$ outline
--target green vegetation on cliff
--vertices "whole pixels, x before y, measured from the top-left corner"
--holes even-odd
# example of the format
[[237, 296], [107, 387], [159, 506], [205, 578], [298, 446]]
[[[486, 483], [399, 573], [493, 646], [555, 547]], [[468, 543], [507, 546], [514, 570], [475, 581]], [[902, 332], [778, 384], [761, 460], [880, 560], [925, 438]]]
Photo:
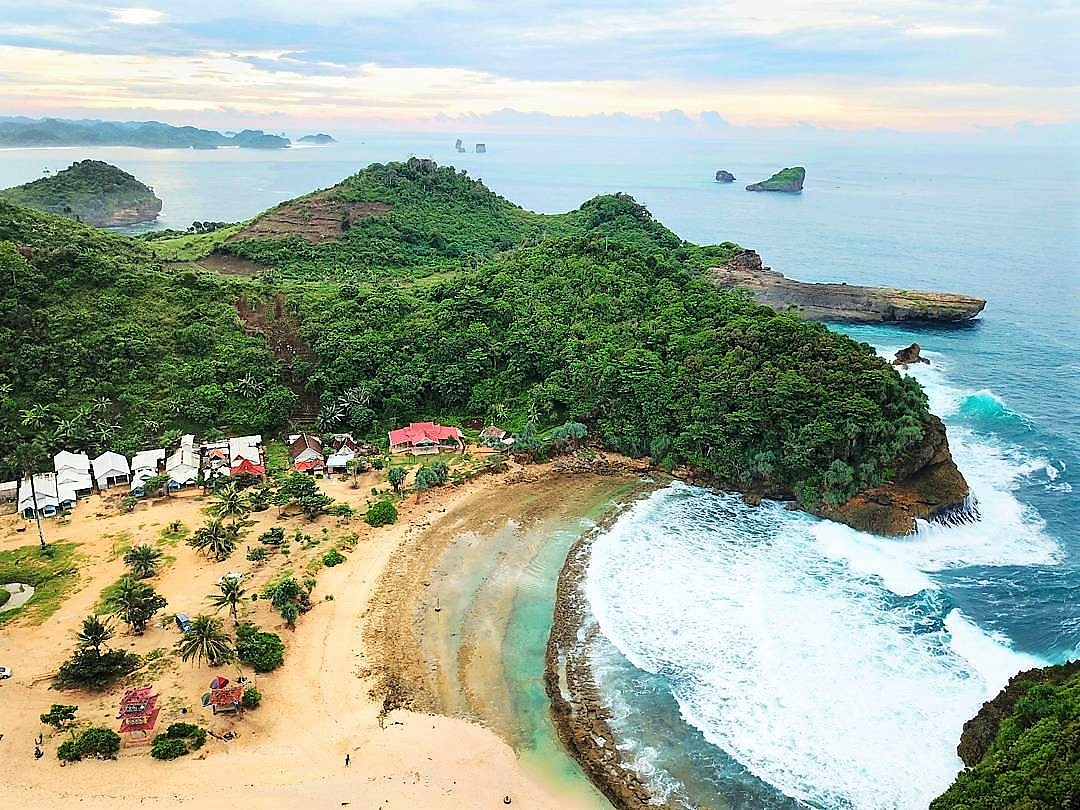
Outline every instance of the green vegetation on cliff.
[[216, 429], [269, 430], [283, 425], [297, 398], [279, 384], [273, 358], [263, 339], [246, 336], [232, 305], [238, 292], [210, 274], [165, 269], [142, 242], [0, 201], [0, 345], [7, 347], [0, 354], [0, 472], [10, 476], [33, 438], [39, 457], [62, 447], [129, 452], [192, 428], [202, 433]]
[[93, 225], [120, 225], [155, 219], [162, 205], [151, 189], [123, 170], [102, 161], [83, 160], [58, 173], [25, 184], [0, 191], [0, 198], [45, 212], [62, 215]]
[[959, 750], [967, 766], [948, 790], [931, 804], [931, 810], [1053, 810], [1080, 807], [1080, 661], [1021, 673], [993, 700], [984, 705], [978, 716], [966, 725]]
[[[4, 420], [22, 424], [33, 407], [57, 401], [57, 414], [78, 414], [84, 434], [112, 421], [129, 446], [167, 430], [234, 426], [268, 431], [281, 423], [295, 396], [273, 381], [281, 370], [261, 340], [245, 337], [228, 304], [244, 295], [246, 317], [255, 312], [300, 396], [321, 406], [318, 429], [347, 429], [375, 441], [385, 441], [385, 428], [413, 419], [487, 418], [527, 432], [574, 420], [607, 446], [632, 455], [651, 455], [669, 465], [688, 464], [734, 484], [796, 494], [804, 505], [835, 502], [890, 476], [894, 459], [922, 436], [929, 417], [924, 394], [863, 344], [754, 303], [747, 295], [718, 289], [701, 270], [730, 256], [737, 245], [695, 246], [682, 240], [626, 195], [601, 196], [564, 215], [539, 215], [519, 208], [463, 174], [415, 158], [402, 164], [374, 165], [329, 190], [285, 203], [236, 230], [215, 231], [201, 247], [241, 255], [266, 269], [254, 279], [227, 283], [198, 269], [168, 270], [150, 251], [164, 249], [194, 259], [195, 245], [107, 237], [54, 219], [35, 220], [19, 209], [0, 209], [0, 239], [32, 248], [16, 292], [0, 305], [18, 315], [10, 340], [23, 348], [6, 358], [0, 382], [10, 385]], [[95, 441], [65, 427], [53, 444]], [[93, 402], [108, 399], [108, 420], [94, 417]], [[5, 458], [14, 449], [1, 431]]]
[[769, 191], [795, 193], [802, 190], [806, 172], [803, 167], [790, 167], [779, 171], [766, 180], [745, 186], [747, 191]]
[[131, 146], [145, 148], [182, 148], [211, 149], [228, 145], [252, 148], [284, 148], [290, 144], [286, 137], [267, 134], [260, 130], [245, 130], [230, 136], [216, 131], [187, 126], [175, 126], [158, 122], [121, 122], [48, 118], [42, 119], [20, 119], [0, 120], [0, 146], [38, 147], [44, 146], [100, 145]]

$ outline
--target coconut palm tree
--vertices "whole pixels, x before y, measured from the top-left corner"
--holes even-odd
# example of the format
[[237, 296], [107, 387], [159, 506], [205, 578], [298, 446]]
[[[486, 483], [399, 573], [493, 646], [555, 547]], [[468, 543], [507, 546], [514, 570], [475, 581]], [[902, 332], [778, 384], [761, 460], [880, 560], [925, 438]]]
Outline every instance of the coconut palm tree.
[[230, 481], [216, 490], [214, 494], [215, 501], [209, 508], [209, 513], [215, 517], [222, 519], [230, 516], [235, 524], [243, 520], [250, 512], [250, 503], [247, 494], [239, 489], [234, 481]]
[[218, 561], [222, 561], [232, 554], [237, 545], [238, 529], [236, 525], [225, 525], [220, 518], [214, 518], [198, 529], [187, 543], [208, 556], [212, 556]]
[[197, 665], [201, 665], [204, 661], [212, 666], [232, 660], [234, 652], [229, 635], [222, 630], [220, 620], [206, 615], [199, 615], [192, 619], [190, 627], [176, 644], [176, 649], [184, 662], [194, 659]]
[[80, 649], [92, 649], [98, 657], [101, 653], [101, 647], [113, 637], [114, 633], [110, 620], [102, 618], [95, 614], [87, 617], [83, 620], [81, 628], [77, 635], [77, 639]]
[[163, 557], [163, 553], [147, 544], [142, 544], [130, 548], [124, 555], [123, 560], [131, 569], [133, 576], [139, 579], [144, 579], [154, 575]]
[[114, 614], [118, 616], [130, 626], [133, 633], [141, 635], [152, 617], [159, 610], [167, 605], [167, 601], [162, 597], [149, 585], [140, 581], [132, 576], [123, 576], [117, 584], [115, 593], [109, 598], [108, 603]]
[[218, 584], [219, 593], [210, 595], [209, 600], [217, 611], [227, 607], [235, 624], [239, 625], [238, 612], [238, 607], [246, 593], [242, 585], [241, 579], [232, 576], [222, 579]]

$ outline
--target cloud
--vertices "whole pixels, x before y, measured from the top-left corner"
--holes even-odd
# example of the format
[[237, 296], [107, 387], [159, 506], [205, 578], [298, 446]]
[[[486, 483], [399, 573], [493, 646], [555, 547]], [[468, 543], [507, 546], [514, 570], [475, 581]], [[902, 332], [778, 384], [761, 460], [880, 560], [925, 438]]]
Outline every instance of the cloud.
[[164, 16], [162, 12], [153, 9], [134, 7], [126, 8], [113, 8], [108, 10], [111, 16], [114, 21], [129, 25], [155, 25], [159, 23]]

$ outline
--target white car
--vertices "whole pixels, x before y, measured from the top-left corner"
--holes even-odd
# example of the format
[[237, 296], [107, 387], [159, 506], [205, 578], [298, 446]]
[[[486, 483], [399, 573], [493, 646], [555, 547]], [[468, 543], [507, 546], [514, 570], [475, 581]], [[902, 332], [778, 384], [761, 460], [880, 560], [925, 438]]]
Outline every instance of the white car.
[[7, 667], [0, 667], [0, 680], [7, 679], [12, 676], [12, 670]]

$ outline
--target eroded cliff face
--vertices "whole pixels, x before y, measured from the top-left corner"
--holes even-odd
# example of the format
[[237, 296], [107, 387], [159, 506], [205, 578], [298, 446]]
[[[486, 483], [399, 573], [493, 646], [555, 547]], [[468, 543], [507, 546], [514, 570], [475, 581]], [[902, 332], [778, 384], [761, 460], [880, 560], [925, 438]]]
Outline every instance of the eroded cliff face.
[[813, 320], [840, 322], [875, 322], [892, 323], [909, 322], [962, 323], [975, 318], [985, 306], [986, 300], [954, 293], [910, 290], [829, 283], [807, 283], [793, 280], [763, 265], [760, 256], [753, 250], [740, 250], [726, 264], [709, 270], [717, 285], [728, 288], [744, 288], [750, 291], [757, 301], [779, 311], [795, 309], [804, 317]]
[[948, 523], [962, 523], [978, 519], [977, 505], [971, 497], [968, 485], [952, 458], [944, 425], [938, 417], [931, 415], [924, 438], [898, 460], [895, 475], [891, 481], [860, 493], [848, 501], [837, 506], [822, 505], [813, 511], [820, 516], [847, 524], [859, 530], [883, 535], [900, 536], [914, 533], [918, 519]]
[[78, 216], [84, 223], [100, 227], [111, 227], [131, 225], [155, 220], [162, 209], [162, 202], [157, 196], [134, 205], [109, 209], [105, 207], [99, 210], [88, 211]]

